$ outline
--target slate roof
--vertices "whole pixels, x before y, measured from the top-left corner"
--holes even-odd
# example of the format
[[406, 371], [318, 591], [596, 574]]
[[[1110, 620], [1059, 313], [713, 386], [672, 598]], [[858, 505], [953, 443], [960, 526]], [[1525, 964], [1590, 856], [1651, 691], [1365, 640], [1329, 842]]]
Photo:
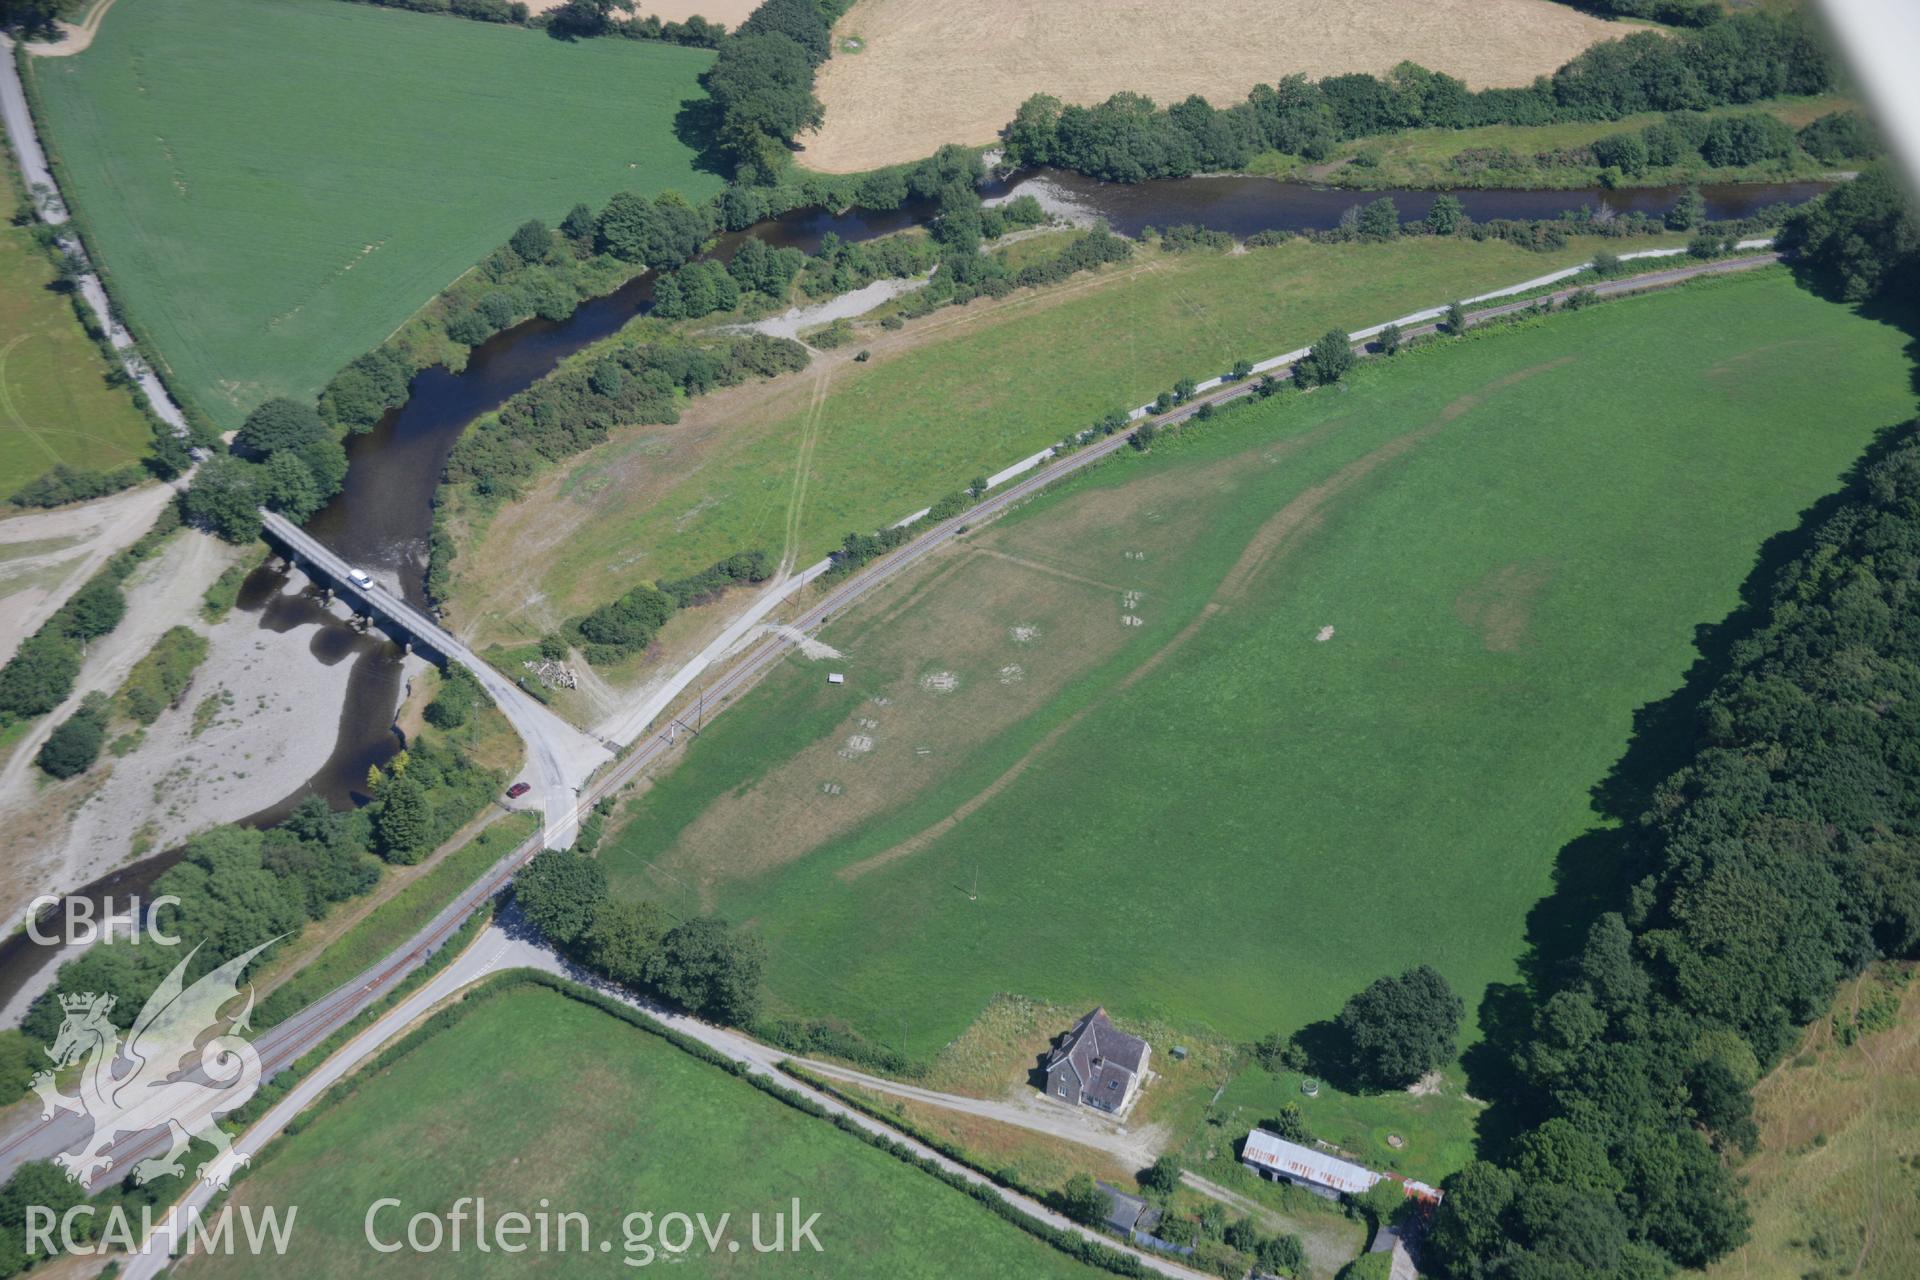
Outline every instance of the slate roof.
[[1138, 1075], [1147, 1054], [1146, 1041], [1115, 1029], [1102, 1007], [1097, 1007], [1075, 1025], [1047, 1062], [1049, 1071], [1063, 1059], [1070, 1059], [1087, 1095], [1094, 1097], [1118, 1097], [1125, 1092], [1131, 1079]]
[[[1095, 1186], [1108, 1198], [1107, 1224], [1124, 1235], [1130, 1233], [1138, 1226], [1143, 1230], [1150, 1230], [1159, 1216], [1144, 1199], [1126, 1193], [1100, 1180]], [[1143, 1223], [1143, 1219], [1150, 1216], [1152, 1220]]]

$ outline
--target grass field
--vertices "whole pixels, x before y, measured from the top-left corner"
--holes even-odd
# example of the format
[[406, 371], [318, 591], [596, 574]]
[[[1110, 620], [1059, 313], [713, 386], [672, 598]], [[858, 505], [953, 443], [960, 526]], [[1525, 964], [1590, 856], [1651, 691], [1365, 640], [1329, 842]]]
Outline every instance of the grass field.
[[1489, 984], [1512, 981], [1530, 910], [1600, 819], [1585, 794], [1621, 755], [1637, 708], [1671, 693], [1694, 658], [1694, 628], [1726, 616], [1762, 542], [1828, 491], [1876, 432], [1913, 415], [1903, 334], [1803, 293], [1780, 271], [1615, 304], [1423, 350], [1348, 386], [1238, 410], [1201, 433], [1101, 467], [939, 556], [928, 570], [836, 618], [821, 638], [844, 653], [845, 687], [797, 656], [706, 731], [601, 849], [617, 892], [748, 921], [768, 941], [776, 1006], [838, 1018], [929, 1058], [1001, 991], [1250, 1038], [1328, 1016], [1369, 979], [1419, 961], [1437, 965], [1475, 1011]]
[[143, 330], [185, 394], [223, 426], [234, 426], [251, 406], [271, 394], [309, 395], [532, 216], [555, 222], [577, 201], [599, 204], [615, 191], [675, 189], [700, 198], [719, 186], [671, 133], [681, 102], [702, 96], [694, 79], [712, 59], [709, 52], [616, 39], [564, 43], [527, 30], [322, 0], [120, 0], [88, 50], [71, 58], [27, 60], [49, 147], [64, 164], [63, 183], [136, 328]]
[[892, 333], [867, 322], [857, 342], [817, 357], [804, 374], [702, 396], [672, 427], [637, 427], [528, 486], [526, 496], [463, 537], [449, 602], [471, 641], [521, 643], [638, 583], [697, 570], [739, 550], [760, 546], [811, 564], [853, 530], [873, 530], [1049, 444], [1109, 410], [1144, 402], [1185, 376], [1199, 377], [1304, 344], [1334, 325], [1355, 328], [1587, 259], [1601, 242], [1585, 239], [1543, 255], [1499, 243], [1422, 239], [1384, 244], [1314, 245], [1300, 240], [1244, 254], [1138, 252], [1132, 262], [1058, 286], [934, 313]]
[[[593, 1240], [610, 1240], [611, 1252], [539, 1257], [542, 1275], [629, 1275], [623, 1220], [629, 1213], [733, 1215], [727, 1233], [740, 1249], [692, 1256], [697, 1274], [945, 1278], [962, 1255], [970, 1277], [1091, 1277], [1097, 1274], [1002, 1221], [966, 1195], [615, 1018], [550, 990], [526, 986], [497, 994], [286, 1139], [233, 1193], [236, 1204], [299, 1205], [297, 1236], [304, 1277], [447, 1274], [450, 1260], [462, 1276], [524, 1275], [531, 1257], [467, 1250], [460, 1254], [372, 1253], [363, 1237], [363, 1220], [375, 1199], [399, 1196], [405, 1209], [378, 1221], [381, 1230], [417, 1211], [445, 1212], [459, 1195], [485, 1196], [491, 1215], [544, 1206], [590, 1216]], [[765, 1257], [751, 1250], [750, 1217], [783, 1212], [797, 1196], [822, 1248]], [[257, 1275], [252, 1258], [206, 1258], [186, 1269], [190, 1276]]]
[[1476, 1118], [1484, 1107], [1467, 1097], [1457, 1071], [1446, 1076], [1434, 1092], [1414, 1096], [1404, 1093], [1361, 1095], [1345, 1094], [1326, 1081], [1317, 1081], [1317, 1093], [1309, 1098], [1302, 1089], [1303, 1074], [1289, 1071], [1272, 1074], [1252, 1064], [1235, 1077], [1210, 1109], [1218, 1127], [1195, 1130], [1186, 1154], [1195, 1165], [1205, 1163], [1206, 1148], [1242, 1135], [1264, 1120], [1277, 1116], [1287, 1103], [1296, 1103], [1312, 1136], [1331, 1143], [1370, 1168], [1390, 1170], [1435, 1183], [1473, 1159]]
[[[1221, 107], [1240, 101], [1252, 86], [1300, 71], [1315, 77], [1355, 71], [1382, 73], [1406, 58], [1462, 78], [1472, 86], [1523, 85], [1556, 69], [1580, 50], [1626, 30], [1545, 0], [1401, 0], [1335, 9], [1317, 0], [1218, 0], [1182, 33], [1159, 7], [1126, 0], [1058, 0], [1040, 8], [1014, 0], [969, 0], [935, 7], [908, 0], [860, 0], [835, 26], [836, 41], [855, 35], [865, 42], [857, 56], [836, 55], [821, 68], [816, 89], [827, 113], [820, 133], [804, 136], [803, 164], [826, 172], [850, 172], [917, 159], [945, 143], [989, 144], [1027, 96], [1045, 91], [1074, 104], [1100, 101], [1121, 90], [1139, 91], [1165, 104], [1199, 92]], [[1178, 57], [1151, 55], [1178, 38]]]
[[1751, 1241], [1706, 1272], [1712, 1280], [1827, 1280], [1848, 1275], [1866, 1280], [1902, 1280], [1920, 1273], [1920, 1000], [1910, 972], [1879, 970], [1844, 985], [1833, 1006], [1836, 1018], [1851, 1019], [1862, 1007], [1883, 999], [1898, 1011], [1892, 1025], [1847, 1044], [1837, 1034], [1833, 1017], [1809, 1026], [1799, 1050], [1761, 1082], [1754, 1092], [1762, 1135], [1760, 1152], [1739, 1168], [1754, 1221]]
[[[110, 365], [81, 327], [68, 299], [48, 289], [58, 274], [25, 227], [0, 226], [0, 501], [59, 462], [88, 470], [110, 470], [144, 457], [150, 437], [148, 425], [126, 390], [106, 383]], [[0, 207], [11, 209], [17, 198], [11, 166], [0, 159]]]

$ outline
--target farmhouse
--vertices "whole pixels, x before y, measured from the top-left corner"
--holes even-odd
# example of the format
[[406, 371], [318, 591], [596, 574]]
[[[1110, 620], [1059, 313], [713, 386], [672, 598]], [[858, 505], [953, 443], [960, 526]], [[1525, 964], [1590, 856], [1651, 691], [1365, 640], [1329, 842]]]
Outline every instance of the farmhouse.
[[1116, 1114], [1128, 1108], [1147, 1076], [1151, 1050], [1145, 1041], [1117, 1030], [1100, 1006], [1081, 1019], [1063, 1038], [1046, 1062], [1047, 1091], [1051, 1097], [1072, 1104], [1082, 1103]]
[[1249, 1132], [1242, 1149], [1241, 1162], [1249, 1169], [1267, 1179], [1299, 1186], [1331, 1200], [1363, 1194], [1385, 1177], [1400, 1183], [1407, 1197], [1437, 1203], [1442, 1193], [1429, 1185], [1392, 1174], [1382, 1174], [1306, 1146], [1290, 1142], [1257, 1127]]

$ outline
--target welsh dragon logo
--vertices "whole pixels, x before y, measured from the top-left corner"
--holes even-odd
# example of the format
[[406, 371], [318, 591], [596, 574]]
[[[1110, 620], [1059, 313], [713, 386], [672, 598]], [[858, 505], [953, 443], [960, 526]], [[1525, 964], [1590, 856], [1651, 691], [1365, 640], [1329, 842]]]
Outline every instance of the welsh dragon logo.
[[[93, 1121], [93, 1132], [80, 1152], [55, 1157], [71, 1179], [89, 1187], [97, 1173], [111, 1170], [115, 1161], [106, 1153], [117, 1140], [165, 1128], [171, 1145], [164, 1155], [138, 1161], [132, 1171], [136, 1184], [184, 1172], [181, 1160], [194, 1137], [209, 1143], [217, 1154], [196, 1170], [199, 1179], [221, 1188], [250, 1157], [236, 1150], [215, 1119], [243, 1105], [259, 1087], [262, 1066], [254, 1047], [239, 1034], [248, 1031], [254, 996], [249, 986], [245, 1006], [223, 1032], [220, 1010], [239, 995], [237, 978], [270, 941], [226, 962], [188, 986], [183, 979], [194, 953], [181, 960], [148, 999], [123, 1043], [110, 1017], [116, 998], [92, 993], [60, 996], [66, 1018], [49, 1053], [54, 1068], [36, 1073], [31, 1085], [43, 1100], [43, 1120], [67, 1109]], [[77, 1097], [57, 1089], [54, 1072], [83, 1061]], [[198, 1045], [208, 1031], [218, 1032]]]

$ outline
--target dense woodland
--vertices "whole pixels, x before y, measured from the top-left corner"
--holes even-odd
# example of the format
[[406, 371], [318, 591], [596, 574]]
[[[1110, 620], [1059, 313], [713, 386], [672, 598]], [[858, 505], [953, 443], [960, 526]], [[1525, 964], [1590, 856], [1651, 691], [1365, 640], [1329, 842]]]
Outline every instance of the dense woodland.
[[[1805, 549], [1776, 574], [1699, 708], [1692, 759], [1645, 797], [1632, 886], [1595, 919], [1578, 954], [1547, 977], [1530, 1024], [1507, 1037], [1534, 1122], [1500, 1163], [1478, 1161], [1450, 1179], [1428, 1243], [1427, 1260], [1450, 1276], [1642, 1277], [1715, 1260], [1744, 1240], [1749, 1220], [1731, 1164], [1758, 1139], [1748, 1088], [1792, 1046], [1801, 1026], [1827, 1011], [1837, 983], [1879, 956], [1913, 957], [1920, 942], [1920, 594], [1920, 423], [1899, 431], [1806, 536]], [[1885, 170], [1875, 170], [1799, 214], [1789, 231], [1810, 280], [1851, 298], [1910, 304], [1920, 246], [1915, 217]]]

